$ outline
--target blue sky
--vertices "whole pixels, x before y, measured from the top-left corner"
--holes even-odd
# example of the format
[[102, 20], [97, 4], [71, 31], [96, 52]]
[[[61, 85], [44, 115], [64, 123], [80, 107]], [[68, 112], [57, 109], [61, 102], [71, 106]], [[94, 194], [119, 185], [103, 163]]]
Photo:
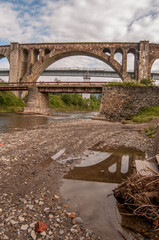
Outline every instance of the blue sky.
[[[102, 41], [106, 42], [115, 41], [119, 41], [126, 42], [124, 41], [136, 42], [143, 40], [148, 40], [151, 42], [159, 43], [159, 0], [137, 0], [139, 1], [130, 0], [54, 0], [0, 0], [0, 45], [7, 44], [11, 42], [27, 43], [32, 42], [52, 42], [93, 41], [97, 42]], [[88, 61], [81, 60], [84, 65]]]

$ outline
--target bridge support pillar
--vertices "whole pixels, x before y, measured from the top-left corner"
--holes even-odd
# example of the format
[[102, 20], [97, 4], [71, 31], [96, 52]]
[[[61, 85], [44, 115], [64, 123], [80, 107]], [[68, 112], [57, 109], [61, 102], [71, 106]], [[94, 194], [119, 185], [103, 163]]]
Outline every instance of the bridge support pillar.
[[19, 67], [20, 61], [19, 56], [20, 58], [19, 53], [20, 55], [19, 50], [19, 43], [14, 42], [16, 43], [11, 43], [10, 50], [10, 67], [9, 82], [19, 82]]
[[149, 72], [149, 41], [140, 41], [139, 46], [139, 54], [138, 63], [136, 63], [138, 66], [138, 76], [137, 80], [140, 81], [145, 78], [151, 78], [151, 74]]
[[48, 93], [43, 93], [39, 92], [38, 88], [36, 87], [32, 88], [30, 88], [28, 92], [28, 96], [27, 107], [26, 106], [23, 110], [23, 113], [28, 114], [37, 114], [50, 115], [52, 113], [52, 109], [50, 108], [49, 107], [49, 98]]

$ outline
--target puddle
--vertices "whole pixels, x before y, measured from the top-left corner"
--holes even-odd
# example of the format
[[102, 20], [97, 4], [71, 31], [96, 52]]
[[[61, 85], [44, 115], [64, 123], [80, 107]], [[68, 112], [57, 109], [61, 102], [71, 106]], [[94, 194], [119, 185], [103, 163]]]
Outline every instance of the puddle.
[[70, 208], [78, 213], [84, 221], [86, 227], [101, 235], [105, 239], [111, 240], [113, 239], [117, 240], [121, 240], [122, 238], [118, 231], [118, 230], [122, 232], [126, 238], [130, 240], [137, 239], [143, 239], [141, 238], [135, 238], [131, 231], [126, 231], [121, 227], [123, 219], [120, 214], [116, 206], [116, 200], [112, 194], [112, 190], [135, 170], [134, 165], [134, 159], [144, 159], [145, 155], [141, 152], [130, 149], [125, 148], [123, 149], [110, 149], [106, 152], [93, 151], [89, 151], [85, 152], [85, 156], [80, 163], [78, 162], [72, 170], [70, 170], [68, 174], [64, 176], [63, 183], [61, 189], [61, 193], [66, 200], [68, 201]]

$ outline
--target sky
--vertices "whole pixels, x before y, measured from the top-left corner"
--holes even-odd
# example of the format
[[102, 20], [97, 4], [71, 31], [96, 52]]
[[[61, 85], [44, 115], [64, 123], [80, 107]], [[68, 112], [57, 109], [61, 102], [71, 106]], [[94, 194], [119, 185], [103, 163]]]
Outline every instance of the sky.
[[[26, 43], [47, 42], [119, 42], [138, 42], [141, 40], [147, 40], [154, 43], [159, 43], [159, 0], [107, 0], [27, 0], [0, 0], [0, 45], [9, 44], [12, 42]], [[91, 66], [105, 67], [105, 64], [99, 61], [85, 57], [78, 58], [73, 57], [62, 60], [54, 64], [55, 67], [62, 66], [66, 67], [68, 66], [73, 67], [78, 65], [79, 67], [86, 66], [90, 67]], [[8, 65], [5, 60], [0, 60], [0, 66], [4, 67]]]

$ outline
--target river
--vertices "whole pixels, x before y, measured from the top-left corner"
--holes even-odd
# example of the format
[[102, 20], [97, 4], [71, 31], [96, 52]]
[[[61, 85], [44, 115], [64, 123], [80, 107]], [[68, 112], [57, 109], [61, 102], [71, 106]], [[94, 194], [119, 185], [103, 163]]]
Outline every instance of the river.
[[25, 129], [33, 127], [33, 126], [45, 124], [52, 123], [56, 121], [62, 121], [80, 119], [92, 119], [90, 118], [98, 113], [96, 112], [76, 113], [71, 113], [55, 112], [53, 116], [33, 115], [26, 115], [15, 113], [0, 113], [0, 133], [9, 131], [16, 128], [21, 128]]

